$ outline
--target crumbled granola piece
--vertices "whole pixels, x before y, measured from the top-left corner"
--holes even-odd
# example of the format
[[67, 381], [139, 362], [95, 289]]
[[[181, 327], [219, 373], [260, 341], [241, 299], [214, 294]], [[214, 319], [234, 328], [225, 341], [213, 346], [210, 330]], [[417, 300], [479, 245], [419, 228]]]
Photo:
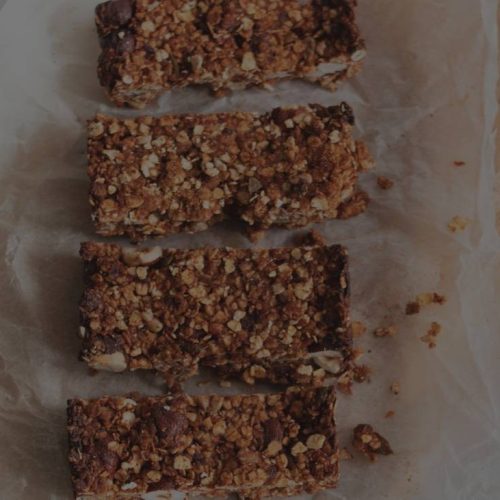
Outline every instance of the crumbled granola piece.
[[452, 219], [448, 224], [448, 226], [449, 230], [453, 233], [455, 233], [463, 231], [470, 225], [472, 221], [470, 219], [460, 216], [456, 216], [452, 218]]
[[383, 190], [387, 190], [391, 189], [394, 185], [394, 181], [384, 176], [378, 176], [377, 179], [377, 184], [379, 188]]
[[352, 443], [355, 449], [356, 449], [362, 453], [370, 459], [370, 461], [374, 461], [377, 455], [387, 455], [394, 454], [387, 440], [378, 433], [374, 431], [373, 427], [367, 424], [359, 424], [354, 430]]
[[396, 335], [397, 331], [397, 327], [395, 325], [391, 325], [387, 327], [380, 327], [376, 329], [373, 333], [375, 337], [380, 337], [378, 338], [387, 337], [393, 337]]
[[367, 206], [370, 200], [370, 198], [368, 194], [364, 192], [356, 192], [350, 199], [339, 206], [338, 213], [338, 219], [345, 219], [357, 216], [366, 211]]
[[442, 326], [436, 322], [432, 322], [431, 326], [425, 335], [421, 337], [421, 341], [427, 344], [430, 349], [436, 348], [437, 344], [437, 338], [439, 334], [440, 334], [442, 330]]
[[372, 372], [372, 370], [369, 366], [365, 365], [355, 365], [353, 368], [353, 380], [358, 383], [363, 383], [367, 381], [370, 381], [370, 376]]
[[387, 419], [394, 417], [395, 413], [395, 411], [394, 410], [390, 410], [386, 412], [385, 417]]
[[463, 161], [461, 161], [457, 160], [453, 162], [453, 165], [456, 167], [461, 167], [466, 165], [467, 164]]
[[391, 392], [395, 395], [399, 395], [400, 393], [400, 383], [398, 382], [393, 382], [390, 387]]

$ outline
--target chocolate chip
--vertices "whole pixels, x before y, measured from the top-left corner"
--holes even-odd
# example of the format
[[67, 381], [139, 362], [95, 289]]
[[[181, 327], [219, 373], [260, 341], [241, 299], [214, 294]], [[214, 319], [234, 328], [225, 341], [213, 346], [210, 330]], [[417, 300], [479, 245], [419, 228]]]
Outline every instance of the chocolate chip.
[[187, 418], [183, 415], [174, 411], [159, 407], [155, 407], [153, 411], [153, 418], [156, 426], [161, 436], [169, 442], [175, 442], [177, 436], [182, 435], [187, 429], [189, 424]]
[[118, 468], [120, 460], [117, 454], [109, 450], [106, 443], [100, 441], [96, 446], [95, 454], [98, 459], [102, 465], [109, 474], [113, 474]]
[[133, 51], [135, 47], [135, 38], [133, 34], [134, 33], [122, 31], [118, 33], [114, 32], [103, 38], [101, 38], [101, 48], [109, 50], [113, 50], [119, 53], [128, 53]]
[[106, 355], [107, 354], [112, 354], [116, 352], [122, 351], [123, 344], [123, 340], [114, 336], [100, 336], [96, 338], [102, 341], [104, 345]]
[[267, 420], [263, 425], [264, 429], [266, 445], [272, 441], [276, 441], [281, 442], [283, 438], [283, 429], [281, 424], [279, 420], [275, 418]]
[[96, 6], [96, 14], [101, 23], [110, 26], [118, 27], [127, 23], [133, 17], [133, 0], [112, 0]]

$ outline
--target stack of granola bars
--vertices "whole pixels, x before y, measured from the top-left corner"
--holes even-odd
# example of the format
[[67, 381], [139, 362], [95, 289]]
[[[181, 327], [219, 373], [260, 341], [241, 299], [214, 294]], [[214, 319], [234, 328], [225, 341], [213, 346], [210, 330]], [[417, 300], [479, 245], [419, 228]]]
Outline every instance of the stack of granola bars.
[[[164, 377], [168, 394], [151, 398], [137, 394], [93, 400], [73, 399], [68, 402], [69, 456], [76, 498], [141, 498], [148, 494], [190, 494], [253, 497], [293, 495], [337, 486], [339, 457], [334, 418], [335, 394], [333, 380], [351, 370], [354, 357], [349, 310], [348, 258], [346, 248], [313, 243], [292, 248], [260, 249], [209, 248], [195, 249], [130, 248], [108, 243], [85, 242], [81, 248], [86, 285], [80, 305], [81, 357], [92, 369], [114, 371], [154, 370]], [[243, 112], [135, 117], [127, 119], [98, 115], [88, 124], [88, 167], [92, 216], [98, 235], [126, 236], [135, 242], [148, 237], [203, 231], [225, 219], [240, 221], [253, 240], [271, 227], [296, 228], [335, 218], [346, 218], [364, 212], [369, 198], [357, 187], [358, 175], [373, 165], [365, 145], [352, 138], [353, 114], [347, 103], [329, 107], [317, 105], [278, 108], [263, 114]], [[164, 91], [190, 85], [208, 85], [216, 94], [257, 85], [267, 87], [276, 80], [302, 78], [332, 89], [342, 80], [356, 74], [366, 53], [354, 17], [354, 0], [114, 0], [98, 5], [96, 19], [102, 49], [98, 70], [101, 83], [114, 104], [143, 107]], [[221, 396], [215, 395], [189, 396], [180, 385], [202, 367], [210, 369], [220, 380], [235, 379], [251, 384], [262, 382], [282, 386], [279, 394]]]

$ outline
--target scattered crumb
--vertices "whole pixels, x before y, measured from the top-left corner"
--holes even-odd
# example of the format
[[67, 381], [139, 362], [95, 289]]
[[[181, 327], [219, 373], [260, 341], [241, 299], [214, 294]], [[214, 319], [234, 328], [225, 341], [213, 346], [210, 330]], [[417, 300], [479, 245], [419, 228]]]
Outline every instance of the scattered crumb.
[[471, 220], [467, 218], [459, 216], [456, 216], [452, 218], [452, 219], [448, 224], [448, 228], [452, 233], [456, 233], [462, 231], [464, 231], [471, 222]]
[[355, 449], [356, 449], [362, 453], [370, 459], [370, 461], [375, 461], [376, 455], [389, 455], [394, 453], [390, 446], [388, 441], [378, 433], [374, 431], [373, 427], [367, 424], [361, 424], [356, 426], [353, 432], [353, 438], [352, 443]]
[[352, 324], [352, 334], [354, 338], [361, 337], [367, 330], [367, 328], [362, 322], [358, 321], [353, 321]]
[[223, 380], [219, 382], [219, 386], [223, 388], [230, 388], [232, 386], [231, 382], [226, 380]]
[[339, 452], [339, 456], [340, 460], [351, 460], [353, 457], [352, 453], [345, 447], [342, 447]]
[[202, 387], [207, 385], [210, 384], [210, 381], [206, 380], [201, 380], [203, 381], [199, 381], [197, 384], [198, 387]]
[[359, 215], [365, 211], [370, 200], [370, 198], [368, 194], [364, 192], [358, 191], [348, 200], [340, 205], [338, 209], [338, 218], [342, 220], [350, 218]]
[[297, 238], [297, 245], [302, 246], [323, 246], [327, 244], [327, 242], [325, 238], [322, 234], [315, 230], [311, 230], [305, 234], [301, 235]]
[[390, 410], [386, 412], [385, 417], [386, 419], [394, 417], [395, 413], [395, 411], [391, 410]]
[[399, 395], [400, 393], [400, 383], [398, 382], [393, 382], [390, 387], [391, 392], [395, 395]]
[[414, 315], [419, 313], [420, 311], [420, 305], [416, 302], [411, 302], [406, 305], [406, 315]]
[[266, 233], [264, 230], [260, 230], [252, 228], [247, 228], [247, 233], [249, 238], [252, 243], [257, 243], [263, 239]]
[[453, 165], [456, 167], [461, 167], [466, 165], [467, 164], [463, 161], [459, 161], [457, 160], [453, 162]]
[[395, 325], [391, 325], [388, 327], [380, 327], [376, 329], [373, 333], [375, 337], [380, 337], [378, 338], [386, 337], [391, 336], [389, 337], [393, 337], [397, 334], [397, 329]]
[[381, 176], [377, 177], [377, 184], [379, 188], [383, 190], [387, 190], [391, 189], [394, 185], [394, 181], [384, 176]]
[[422, 293], [417, 296], [415, 301], [411, 302], [406, 305], [406, 314], [409, 315], [418, 314], [422, 308], [428, 305], [435, 304], [441, 305], [445, 304], [447, 300], [445, 296], [435, 292], [430, 292], [428, 293]]
[[354, 375], [352, 370], [348, 370], [340, 376], [337, 381], [337, 387], [340, 392], [346, 395], [352, 395], [352, 385], [353, 377]]
[[371, 380], [371, 376], [370, 378], [372, 372], [371, 368], [366, 365], [358, 365], [353, 368], [353, 378], [355, 382], [360, 383], [367, 381], [369, 382]]
[[426, 335], [422, 336], [421, 339], [422, 342], [427, 343], [428, 347], [431, 349], [435, 348], [437, 345], [437, 338], [440, 333], [441, 333], [442, 329], [441, 325], [437, 322], [433, 322]]

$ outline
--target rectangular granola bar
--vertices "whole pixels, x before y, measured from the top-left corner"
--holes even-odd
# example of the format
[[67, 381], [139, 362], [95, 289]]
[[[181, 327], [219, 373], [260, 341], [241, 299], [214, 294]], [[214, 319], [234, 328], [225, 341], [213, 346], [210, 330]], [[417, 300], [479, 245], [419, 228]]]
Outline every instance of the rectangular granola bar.
[[339, 106], [326, 107], [314, 105], [286, 109], [280, 108], [264, 114], [241, 112], [200, 115], [174, 115], [125, 119], [99, 115], [89, 123], [88, 154], [92, 215], [98, 233], [105, 236], [126, 235], [135, 240], [150, 236], [166, 235], [183, 231], [194, 232], [203, 230], [225, 218], [240, 220], [255, 232], [272, 226], [299, 227], [326, 219], [347, 217], [364, 211], [367, 197], [357, 190], [358, 173], [371, 167], [371, 158], [363, 143], [354, 141], [351, 134], [354, 121], [352, 110], [345, 103]]
[[365, 46], [355, 22], [355, 0], [154, 0], [111, 0], [96, 7], [96, 22], [102, 50], [99, 60], [98, 73], [101, 84], [115, 104], [141, 108], [166, 90], [191, 85], [208, 85], [216, 94], [231, 89], [241, 89], [282, 79], [303, 78], [332, 89], [341, 81], [357, 73], [366, 54]]
[[324, 246], [259, 250], [216, 248], [188, 250], [182, 249], [123, 249], [119, 246], [91, 242], [82, 244], [81, 253], [84, 262], [86, 287], [80, 304], [81, 334], [83, 341], [82, 358], [93, 368], [114, 371], [153, 369], [164, 374], [168, 382], [175, 383], [195, 374], [200, 366], [216, 369], [225, 377], [240, 377], [249, 384], [263, 380], [281, 384], [322, 384], [327, 376], [337, 375], [349, 368], [352, 357], [352, 340], [349, 312], [348, 264], [346, 250], [340, 246]]
[[174, 491], [197, 494], [226, 496], [235, 493], [255, 497], [316, 491], [336, 486], [338, 479], [338, 454], [334, 415], [335, 395], [332, 387], [315, 389], [290, 389], [285, 393], [273, 395], [193, 396], [182, 394], [154, 397], [105, 397], [95, 400], [76, 399], [68, 401], [69, 458], [74, 491], [77, 498], [138, 498], [143, 494], [155, 492], [167, 495]]

